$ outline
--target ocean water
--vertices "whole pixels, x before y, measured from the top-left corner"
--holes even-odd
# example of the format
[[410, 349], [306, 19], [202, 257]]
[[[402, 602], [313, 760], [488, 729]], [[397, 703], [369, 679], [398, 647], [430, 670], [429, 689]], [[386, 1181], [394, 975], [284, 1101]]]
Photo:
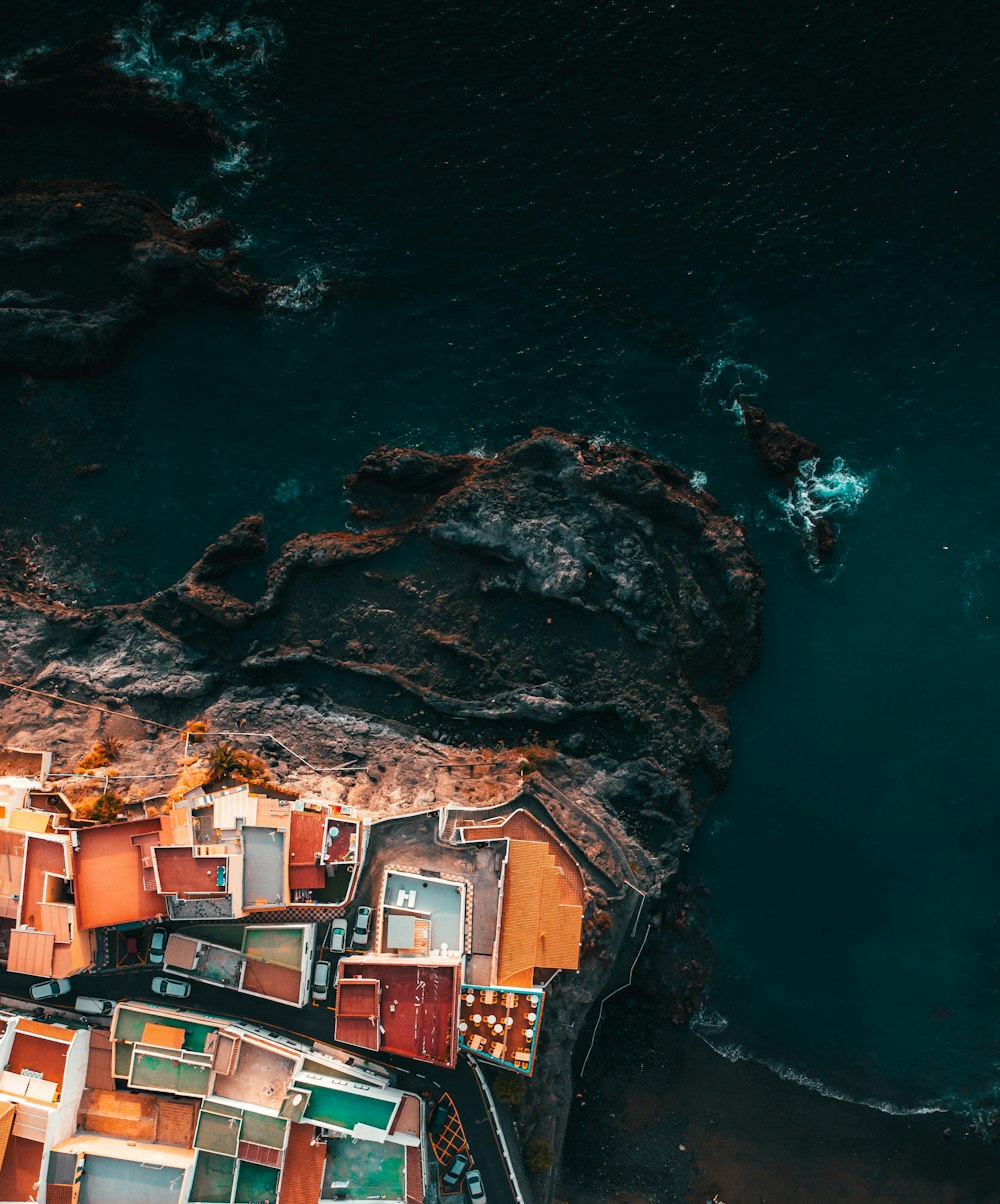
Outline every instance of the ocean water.
[[[264, 513], [273, 541], [346, 522], [342, 478], [376, 442], [486, 452], [542, 423], [637, 443], [677, 463], [745, 520], [768, 579], [762, 666], [733, 699], [734, 775], [699, 836], [689, 871], [712, 886], [710, 925], [718, 959], [710, 1007], [696, 1028], [727, 1057], [755, 1057], [820, 1089], [889, 1108], [994, 1107], [1000, 1055], [996, 699], [1000, 630], [995, 213], [996, 51], [991, 6], [972, 3], [953, 16], [926, 2], [875, 12], [867, 5], [584, 2], [330, 6], [296, 1], [222, 5], [41, 2], [7, 13], [2, 72], [29, 49], [115, 28], [123, 67], [216, 111], [228, 141], [214, 157], [161, 151], [125, 137], [68, 130], [9, 140], [8, 175], [120, 179], [192, 223], [220, 211], [235, 220], [249, 271], [282, 285], [259, 317], [204, 308], [169, 317], [142, 335], [111, 371], [77, 380], [0, 382], [7, 443], [19, 449], [0, 486], [3, 523], [35, 533], [39, 555], [67, 596], [89, 601], [136, 598], [179, 577], [209, 541], [246, 513]], [[735, 386], [820, 445], [825, 455], [784, 498], [757, 471], [731, 407]], [[805, 520], [826, 511], [839, 527], [842, 548], [833, 566], [811, 565], [803, 542]], [[367, 286], [345, 298], [337, 283], [354, 280]]]

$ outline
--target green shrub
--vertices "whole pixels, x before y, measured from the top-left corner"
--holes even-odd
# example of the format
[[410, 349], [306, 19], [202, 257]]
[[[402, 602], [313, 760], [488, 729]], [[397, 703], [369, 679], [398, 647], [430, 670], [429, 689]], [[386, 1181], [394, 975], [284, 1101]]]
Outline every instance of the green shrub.
[[535, 1174], [544, 1174], [551, 1170], [555, 1162], [555, 1153], [554, 1148], [550, 1142], [544, 1139], [534, 1139], [528, 1143], [525, 1152], [525, 1161], [529, 1171]]

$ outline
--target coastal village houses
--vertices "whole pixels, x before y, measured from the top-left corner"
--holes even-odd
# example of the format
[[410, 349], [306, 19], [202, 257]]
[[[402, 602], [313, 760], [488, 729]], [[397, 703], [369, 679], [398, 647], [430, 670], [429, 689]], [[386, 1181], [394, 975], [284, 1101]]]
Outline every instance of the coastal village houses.
[[[162, 973], [179, 982], [205, 983], [234, 992], [230, 1012], [240, 1014], [240, 995], [272, 1002], [269, 1027], [200, 1015], [176, 1000], [176, 1007], [121, 999], [109, 1017], [84, 1021], [60, 997], [34, 1019], [11, 1005], [0, 1013], [0, 1199], [105, 1204], [275, 1200], [289, 1204], [351, 1199], [423, 1200], [429, 1156], [421, 1139], [422, 1101], [392, 1087], [380, 1054], [452, 1068], [465, 1055], [525, 1076], [533, 1073], [548, 983], [558, 972], [578, 969], [585, 898], [584, 874], [558, 827], [529, 793], [486, 809], [452, 808], [387, 817], [239, 783], [128, 807], [118, 822], [96, 824], [84, 819], [54, 785], [49, 754], [3, 749], [0, 753], [0, 960], [8, 972], [36, 980], [69, 979], [78, 995], [103, 996], [101, 974], [115, 972], [124, 951], [138, 962], [154, 928], [163, 929]], [[301, 1007], [324, 1009], [328, 1045], [292, 1038]], [[313, 991], [317, 964], [327, 963], [329, 991]], [[358, 908], [371, 908], [366, 933], [357, 931]]]

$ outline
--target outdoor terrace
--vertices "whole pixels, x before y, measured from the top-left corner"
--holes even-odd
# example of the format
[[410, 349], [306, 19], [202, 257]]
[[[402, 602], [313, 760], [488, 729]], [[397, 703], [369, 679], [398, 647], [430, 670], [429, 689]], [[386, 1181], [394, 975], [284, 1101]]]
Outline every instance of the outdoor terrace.
[[228, 858], [216, 856], [195, 856], [192, 847], [155, 847], [153, 851], [160, 888], [162, 894], [197, 895], [221, 895], [227, 893], [228, 873]]
[[46, 875], [50, 874], [67, 878], [66, 845], [62, 840], [49, 840], [35, 836], [27, 839], [24, 867], [24, 885], [22, 893], [22, 923], [40, 931], [46, 930], [40, 907], [46, 900]]
[[541, 991], [514, 990], [464, 985], [460, 988], [459, 1039], [461, 1046], [489, 1060], [528, 1075], [533, 1072], [534, 1056], [545, 997]]
[[284, 1055], [243, 1038], [240, 1043], [239, 1061], [233, 1074], [216, 1074], [213, 1090], [215, 1096], [238, 1102], [242, 1102], [278, 1111], [286, 1096], [297, 1064], [297, 1057]]
[[160, 842], [161, 824], [159, 818], [80, 829], [79, 846], [74, 855], [76, 897], [80, 925], [87, 929], [156, 918], [167, 913], [164, 897], [145, 886], [143, 859], [152, 860], [151, 848]]
[[204, 1052], [209, 1035], [217, 1032], [218, 1026], [198, 1023], [168, 1012], [131, 1008], [119, 1006], [111, 1036], [117, 1041], [135, 1043], [141, 1041], [150, 1045], [148, 1038], [143, 1036], [146, 1026], [152, 1023], [158, 1026], [180, 1030], [183, 1034], [183, 1048], [197, 1052]]
[[383, 891], [383, 929], [380, 935], [380, 949], [397, 955], [426, 956], [435, 950], [460, 956], [463, 951], [463, 936], [465, 905], [464, 890], [454, 882], [388, 870]]
[[29, 1032], [21, 1031], [20, 1024], [12, 1043], [6, 1069], [13, 1074], [27, 1074], [32, 1077], [40, 1077], [61, 1089], [72, 1036], [69, 1041], [55, 1040]]

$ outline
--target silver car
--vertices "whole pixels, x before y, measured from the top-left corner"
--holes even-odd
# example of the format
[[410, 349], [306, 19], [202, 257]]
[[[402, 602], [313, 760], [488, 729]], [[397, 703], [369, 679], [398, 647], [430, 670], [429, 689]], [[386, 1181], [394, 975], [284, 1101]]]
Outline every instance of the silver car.
[[478, 1169], [474, 1168], [467, 1172], [464, 1185], [467, 1204], [487, 1204], [487, 1199], [483, 1184], [481, 1173]]
[[152, 979], [151, 988], [154, 993], [169, 998], [184, 999], [190, 995], [191, 987], [190, 983], [162, 976], [157, 976]]
[[353, 947], [362, 947], [367, 946], [370, 936], [372, 908], [367, 906], [361, 906], [357, 912], [352, 941]]
[[28, 991], [34, 1001], [39, 1002], [57, 998], [70, 993], [72, 987], [69, 979], [62, 978], [43, 981], [32, 984]]

